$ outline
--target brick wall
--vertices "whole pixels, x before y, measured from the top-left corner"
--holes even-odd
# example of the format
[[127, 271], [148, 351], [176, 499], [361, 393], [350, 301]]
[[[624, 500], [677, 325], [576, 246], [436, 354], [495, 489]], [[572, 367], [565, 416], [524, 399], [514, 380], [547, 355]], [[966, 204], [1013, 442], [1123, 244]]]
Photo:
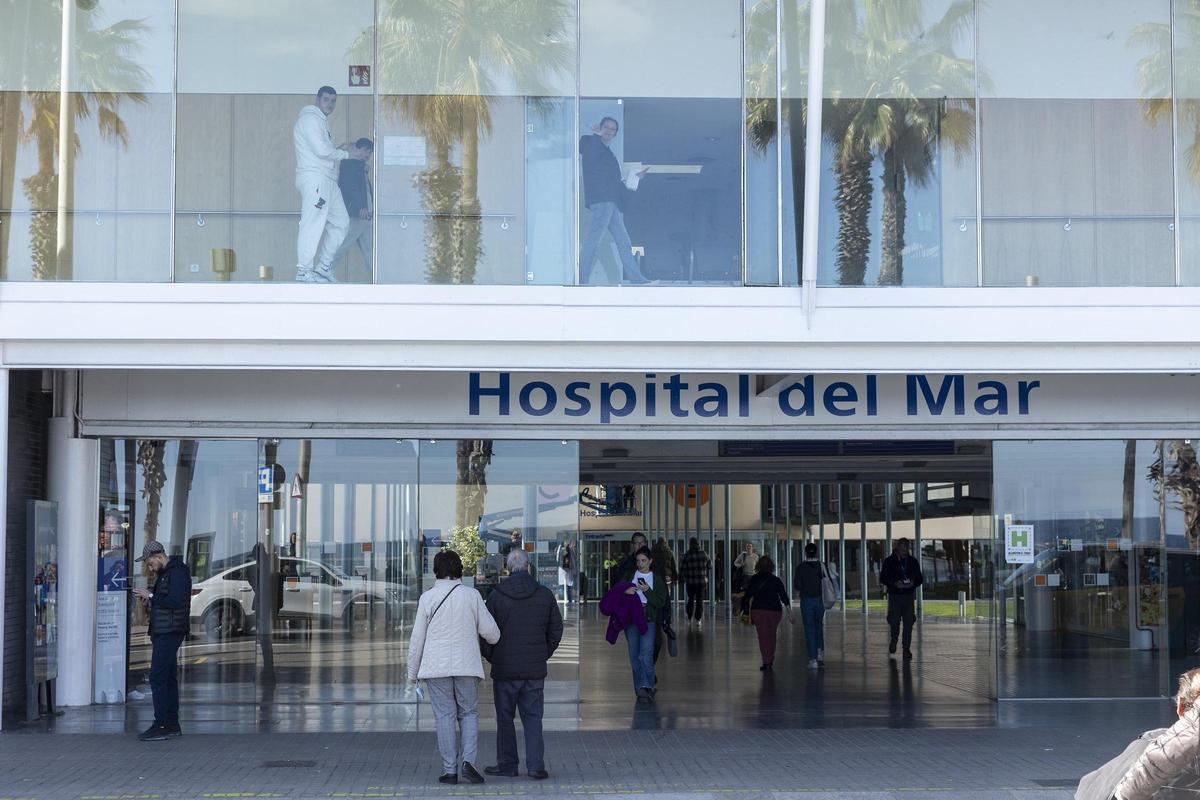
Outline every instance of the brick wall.
[[7, 715], [24, 713], [25, 691], [26, 537], [26, 504], [29, 499], [45, 499], [47, 486], [48, 421], [52, 412], [51, 394], [41, 392], [41, 372], [13, 370], [10, 374], [8, 462], [8, 487], [3, 650], [3, 712]]

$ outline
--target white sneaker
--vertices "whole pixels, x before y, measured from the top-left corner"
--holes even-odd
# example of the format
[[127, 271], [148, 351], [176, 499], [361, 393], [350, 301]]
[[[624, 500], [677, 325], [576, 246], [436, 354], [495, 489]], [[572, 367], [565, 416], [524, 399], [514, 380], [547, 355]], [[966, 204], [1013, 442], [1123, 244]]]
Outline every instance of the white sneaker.
[[298, 268], [296, 274], [295, 280], [298, 282], [315, 283], [319, 280], [316, 276], [313, 270]]
[[313, 271], [316, 275], [319, 282], [332, 283], [336, 283], [337, 281], [334, 275], [332, 267], [327, 265], [318, 265]]
[[811, 669], [817, 669], [820, 665], [816, 659], [813, 659], [808, 662], [808, 667]]
[[823, 665], [825, 660], [824, 657], [824, 653], [823, 649], [819, 649], [817, 655], [817, 660], [820, 665]]

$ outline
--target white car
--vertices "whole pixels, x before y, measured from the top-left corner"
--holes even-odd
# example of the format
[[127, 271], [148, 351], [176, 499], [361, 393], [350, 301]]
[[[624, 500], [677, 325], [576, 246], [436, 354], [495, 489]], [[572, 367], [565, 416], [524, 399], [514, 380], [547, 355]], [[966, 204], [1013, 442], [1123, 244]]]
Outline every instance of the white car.
[[[408, 587], [395, 583], [366, 580], [316, 561], [293, 557], [281, 557], [277, 588], [281, 595], [278, 619], [309, 620], [339, 620], [345, 630], [353, 632], [354, 622], [365, 620], [369, 605], [378, 604], [381, 614], [394, 613], [408, 592]], [[248, 633], [257, 608], [254, 589], [255, 562], [251, 561], [223, 571], [192, 586], [191, 618], [193, 632], [215, 642]]]

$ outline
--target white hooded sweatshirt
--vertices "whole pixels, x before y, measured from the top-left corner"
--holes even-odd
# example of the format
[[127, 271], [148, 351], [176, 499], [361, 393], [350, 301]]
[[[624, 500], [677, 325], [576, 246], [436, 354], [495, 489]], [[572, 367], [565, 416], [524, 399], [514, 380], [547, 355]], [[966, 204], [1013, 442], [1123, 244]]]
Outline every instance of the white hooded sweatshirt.
[[349, 153], [333, 145], [325, 114], [315, 105], [308, 105], [301, 110], [293, 130], [297, 175], [304, 173], [317, 173], [334, 181], [337, 180], [338, 162], [349, 157]]

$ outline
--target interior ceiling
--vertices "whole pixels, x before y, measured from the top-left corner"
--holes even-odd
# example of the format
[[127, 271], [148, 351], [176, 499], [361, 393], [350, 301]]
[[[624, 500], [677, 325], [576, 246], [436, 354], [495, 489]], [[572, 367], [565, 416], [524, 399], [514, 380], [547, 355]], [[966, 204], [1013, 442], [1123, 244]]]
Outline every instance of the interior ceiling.
[[860, 442], [735, 442], [660, 440], [580, 441], [580, 471], [582, 483], [785, 483], [981, 481], [991, 479], [991, 448], [987, 441]]

